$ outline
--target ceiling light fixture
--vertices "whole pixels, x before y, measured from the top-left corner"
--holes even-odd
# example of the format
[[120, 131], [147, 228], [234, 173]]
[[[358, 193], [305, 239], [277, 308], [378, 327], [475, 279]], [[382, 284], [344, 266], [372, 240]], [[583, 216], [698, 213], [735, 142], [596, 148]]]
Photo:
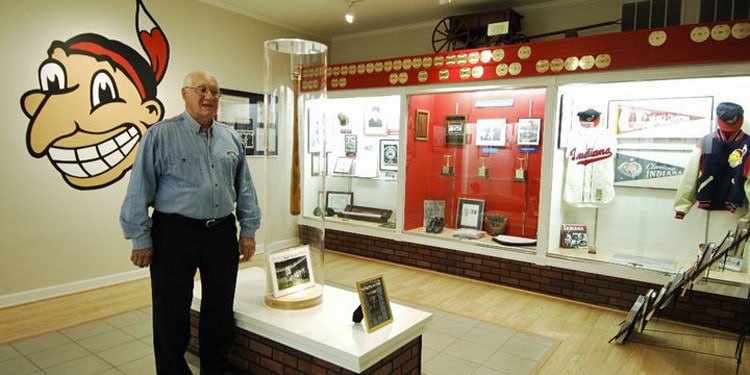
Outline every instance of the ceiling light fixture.
[[364, 1], [365, 0], [349, 0], [348, 2], [348, 6], [347, 11], [344, 17], [346, 21], [346, 22], [350, 24], [354, 22], [355, 15], [353, 9], [354, 4]]

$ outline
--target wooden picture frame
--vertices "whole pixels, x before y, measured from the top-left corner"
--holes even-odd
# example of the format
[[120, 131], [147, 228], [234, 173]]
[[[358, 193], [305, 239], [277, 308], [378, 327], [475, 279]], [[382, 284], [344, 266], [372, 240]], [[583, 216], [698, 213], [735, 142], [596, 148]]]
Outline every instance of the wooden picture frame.
[[302, 246], [274, 252], [267, 255], [267, 260], [272, 280], [273, 296], [277, 298], [294, 293], [301, 290], [309, 288], [315, 284], [309, 245]]
[[385, 171], [398, 171], [399, 148], [399, 144], [398, 140], [388, 139], [380, 139], [379, 165], [379, 169]]
[[459, 198], [456, 213], [456, 229], [465, 228], [469, 228], [478, 230], [482, 230], [484, 211], [485, 201], [480, 199]]
[[465, 144], [466, 140], [466, 134], [465, 125], [467, 120], [467, 116], [462, 114], [456, 114], [452, 115], [445, 115], [445, 145], [461, 145]]
[[537, 146], [540, 144], [541, 130], [541, 126], [542, 118], [519, 118], [517, 122], [517, 139], [516, 141], [518, 146]]
[[417, 109], [415, 115], [415, 141], [427, 141], [429, 137], [430, 122], [429, 124], [430, 111], [425, 110], [421, 110]]
[[326, 194], [326, 208], [331, 208], [335, 212], [343, 212], [345, 209], [353, 204], [353, 192], [333, 191], [327, 191]]
[[387, 291], [382, 274], [359, 281], [356, 284], [357, 293], [359, 297], [362, 309], [364, 322], [368, 333], [372, 332], [393, 322], [393, 316]]

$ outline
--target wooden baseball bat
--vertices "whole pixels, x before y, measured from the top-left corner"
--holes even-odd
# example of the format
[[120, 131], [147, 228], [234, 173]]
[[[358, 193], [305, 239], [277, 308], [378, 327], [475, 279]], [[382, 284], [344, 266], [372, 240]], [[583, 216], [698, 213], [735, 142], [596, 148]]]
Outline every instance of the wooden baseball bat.
[[299, 215], [301, 210], [301, 191], [300, 168], [299, 139], [298, 98], [299, 94], [300, 72], [296, 70], [292, 73], [293, 93], [293, 130], [292, 153], [291, 185], [290, 200], [290, 211], [291, 215]]

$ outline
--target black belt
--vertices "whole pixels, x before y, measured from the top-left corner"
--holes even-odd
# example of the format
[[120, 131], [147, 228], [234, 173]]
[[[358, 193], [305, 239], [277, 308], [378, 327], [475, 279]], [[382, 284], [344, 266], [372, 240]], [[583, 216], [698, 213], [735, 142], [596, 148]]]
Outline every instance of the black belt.
[[234, 218], [233, 214], [228, 215], [224, 217], [212, 219], [195, 219], [187, 217], [182, 215], [176, 214], [163, 213], [156, 211], [155, 214], [166, 217], [189, 223], [194, 224], [201, 226], [205, 228], [211, 228], [216, 226], [230, 219]]

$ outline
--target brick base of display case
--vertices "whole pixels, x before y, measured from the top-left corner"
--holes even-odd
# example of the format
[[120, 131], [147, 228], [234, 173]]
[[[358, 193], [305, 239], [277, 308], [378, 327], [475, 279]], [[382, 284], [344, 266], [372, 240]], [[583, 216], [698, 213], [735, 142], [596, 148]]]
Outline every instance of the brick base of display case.
[[[246, 371], [242, 373], [263, 375], [268, 374], [302, 375], [313, 374], [342, 375], [358, 374], [339, 366], [240, 328], [237, 328], [230, 360], [234, 365]], [[390, 374], [419, 375], [421, 371], [421, 336], [419, 336], [365, 370], [360, 374]], [[188, 350], [194, 354], [198, 355], [198, 312], [193, 310], [191, 314], [191, 337]]]
[[[458, 250], [442, 248], [347, 232], [327, 229], [325, 235], [326, 248], [335, 251], [424, 269], [526, 290], [596, 305], [628, 311], [639, 294], [644, 294], [651, 288], [659, 290], [661, 285], [578, 271], [539, 265], [484, 255], [462, 252]], [[660, 317], [730, 332], [739, 333], [743, 324], [747, 306], [745, 299], [731, 297], [696, 291], [691, 291], [688, 295], [678, 300], [676, 304], [663, 310]], [[305, 241], [308, 227], [300, 225], [300, 238]]]

